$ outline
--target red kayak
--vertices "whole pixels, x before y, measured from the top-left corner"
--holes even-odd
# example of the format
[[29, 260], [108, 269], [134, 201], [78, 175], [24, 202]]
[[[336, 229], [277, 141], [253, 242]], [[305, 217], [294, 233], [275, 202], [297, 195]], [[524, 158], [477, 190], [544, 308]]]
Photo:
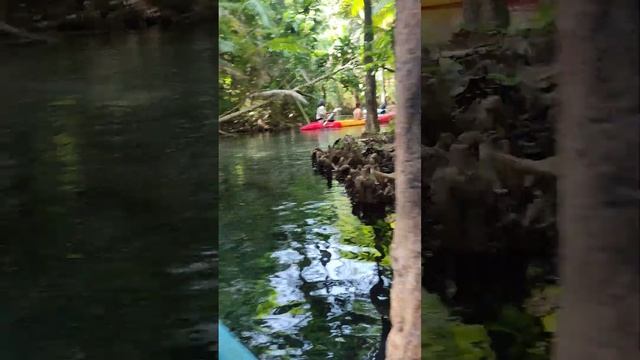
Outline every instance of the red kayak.
[[[303, 131], [307, 131], [325, 129], [335, 129], [345, 127], [356, 126], [360, 126], [365, 125], [365, 120], [355, 120], [352, 119], [348, 120], [337, 120], [332, 122], [328, 122], [325, 126], [322, 125], [322, 121], [316, 121], [301, 127], [300, 130]], [[383, 124], [387, 123], [395, 117], [395, 113], [386, 114], [378, 115], [378, 119], [379, 123]]]

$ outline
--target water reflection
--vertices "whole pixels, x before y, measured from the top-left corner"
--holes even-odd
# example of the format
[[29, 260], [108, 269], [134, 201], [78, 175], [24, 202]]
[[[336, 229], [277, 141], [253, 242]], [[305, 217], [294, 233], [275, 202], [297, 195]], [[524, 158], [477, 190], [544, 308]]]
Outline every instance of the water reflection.
[[[297, 131], [224, 140], [221, 144], [221, 201], [220, 244], [221, 248], [220, 301], [221, 318], [262, 359], [377, 359], [384, 353], [383, 340], [388, 330], [388, 292], [391, 275], [385, 250], [390, 240], [388, 224], [382, 222], [374, 226], [365, 224], [352, 215], [349, 201], [342, 187], [327, 188], [324, 180], [313, 174], [310, 165], [310, 152], [315, 146], [326, 147], [345, 134], [360, 135], [362, 127], [341, 130], [301, 133]], [[243, 172], [236, 171], [241, 163]]]
[[148, 33], [98, 38], [78, 38], [50, 46], [10, 49], [0, 59], [0, 107], [2, 111], [0, 126], [0, 266], [0, 359], [201, 359], [214, 357], [215, 342], [217, 250], [215, 242], [216, 220], [216, 133], [212, 125], [215, 76], [210, 57], [215, 41], [205, 33]]

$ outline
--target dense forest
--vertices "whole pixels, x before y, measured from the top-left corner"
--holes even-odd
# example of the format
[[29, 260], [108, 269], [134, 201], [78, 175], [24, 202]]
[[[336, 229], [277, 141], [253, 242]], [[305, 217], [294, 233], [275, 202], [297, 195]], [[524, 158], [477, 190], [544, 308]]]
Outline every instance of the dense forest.
[[393, 0], [374, 1], [350, 0], [337, 1], [287, 0], [271, 1], [248, 0], [236, 2], [221, 2], [219, 10], [219, 53], [220, 125], [223, 132], [266, 130], [296, 125], [314, 120], [315, 108], [320, 100], [326, 101], [329, 112], [340, 107], [339, 114], [350, 114], [356, 102], [366, 103], [374, 108], [394, 95], [393, 74], [394, 69], [393, 36], [395, 5]]

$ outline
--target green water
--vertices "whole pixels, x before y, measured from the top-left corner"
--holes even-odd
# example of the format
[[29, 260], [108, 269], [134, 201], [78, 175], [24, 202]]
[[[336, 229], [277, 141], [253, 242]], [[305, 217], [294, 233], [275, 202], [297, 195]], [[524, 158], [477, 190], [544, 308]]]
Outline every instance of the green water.
[[301, 133], [297, 130], [275, 134], [265, 134], [224, 139], [220, 141], [220, 317], [260, 359], [382, 359], [384, 340], [388, 326], [388, 290], [391, 278], [387, 254], [391, 228], [384, 222], [372, 226], [364, 224], [351, 213], [351, 205], [342, 187], [336, 184], [329, 188], [326, 182], [312, 171], [310, 161], [311, 149], [326, 146], [345, 134], [359, 134], [364, 128]]
[[0, 204], [0, 359], [106, 359], [211, 359], [215, 354], [217, 299], [216, 197], [217, 137], [215, 126], [215, 38], [205, 31], [182, 33], [149, 32], [141, 34], [126, 34], [93, 38], [74, 38], [49, 46], [0, 49]]

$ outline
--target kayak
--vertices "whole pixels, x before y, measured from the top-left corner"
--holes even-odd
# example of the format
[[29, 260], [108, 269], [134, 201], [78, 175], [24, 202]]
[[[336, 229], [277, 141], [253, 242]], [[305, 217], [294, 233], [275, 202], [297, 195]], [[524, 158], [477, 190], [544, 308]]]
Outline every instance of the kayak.
[[226, 326], [219, 322], [218, 331], [218, 338], [219, 360], [257, 360], [257, 358], [234, 336]]
[[[325, 129], [334, 129], [346, 127], [357, 126], [362, 126], [366, 124], [364, 119], [361, 120], [349, 119], [347, 120], [338, 120], [331, 122], [326, 123], [326, 125], [322, 126], [322, 121], [318, 121], [305, 125], [300, 128], [301, 131], [307, 131]], [[379, 123], [383, 124], [387, 123], [395, 117], [395, 113], [386, 114], [378, 115], [378, 119]]]

